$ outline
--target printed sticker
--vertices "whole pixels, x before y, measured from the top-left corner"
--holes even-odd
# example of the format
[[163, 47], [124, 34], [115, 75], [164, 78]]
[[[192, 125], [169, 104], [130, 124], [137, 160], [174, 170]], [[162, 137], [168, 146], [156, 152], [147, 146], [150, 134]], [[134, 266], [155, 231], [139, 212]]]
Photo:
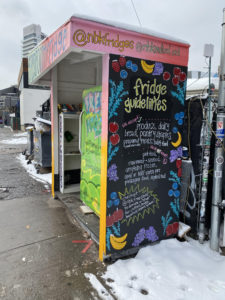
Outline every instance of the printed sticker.
[[224, 161], [224, 158], [222, 156], [218, 156], [216, 160], [217, 164], [222, 165]]
[[222, 178], [222, 171], [216, 171], [215, 173], [215, 177], [218, 178]]
[[217, 124], [217, 129], [223, 129], [223, 121], [218, 121]]

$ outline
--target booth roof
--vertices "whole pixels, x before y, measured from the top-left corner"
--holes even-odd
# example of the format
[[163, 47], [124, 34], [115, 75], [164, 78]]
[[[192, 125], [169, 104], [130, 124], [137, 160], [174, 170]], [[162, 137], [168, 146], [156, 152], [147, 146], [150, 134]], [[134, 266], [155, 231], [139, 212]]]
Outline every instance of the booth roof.
[[128, 24], [112, 21], [99, 18], [86, 15], [78, 14], [74, 14], [72, 17], [90, 21], [99, 23], [122, 29], [135, 32], [152, 36], [163, 39], [176, 42], [176, 43], [180, 43], [188, 45], [190, 44], [186, 41], [179, 39], [176, 38], [166, 34], [161, 33], [151, 30], [147, 28], [139, 27]]

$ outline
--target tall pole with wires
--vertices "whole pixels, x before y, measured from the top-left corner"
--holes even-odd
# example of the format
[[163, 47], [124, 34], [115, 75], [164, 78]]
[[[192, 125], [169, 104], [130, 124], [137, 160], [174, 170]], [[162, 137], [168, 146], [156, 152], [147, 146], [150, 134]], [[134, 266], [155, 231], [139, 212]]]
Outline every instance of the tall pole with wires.
[[[209, 86], [208, 101], [208, 109], [209, 107], [208, 115], [208, 119], [211, 124], [211, 56], [209, 56]], [[211, 128], [209, 128], [210, 133], [211, 132]], [[211, 139], [210, 140], [211, 142]]]
[[205, 113], [204, 116], [204, 121], [203, 125], [206, 130], [206, 136], [204, 133], [203, 138], [203, 148], [202, 171], [201, 188], [200, 209], [200, 216], [199, 223], [198, 238], [200, 243], [203, 243], [205, 239], [205, 222], [206, 208], [206, 204], [208, 188], [208, 180], [209, 164], [210, 154], [211, 132], [211, 57], [213, 56], [213, 52], [214, 46], [211, 44], [206, 44], [204, 48], [204, 56], [209, 58], [209, 76], [208, 101], [208, 105], [206, 111], [208, 110], [208, 117]]
[[219, 246], [220, 224], [221, 207], [222, 199], [222, 175], [224, 160], [224, 146], [223, 148], [225, 121], [225, 7], [223, 10], [222, 36], [221, 55], [220, 70], [219, 93], [217, 114], [216, 125], [216, 131], [217, 139], [215, 147], [214, 163], [213, 186], [212, 198], [211, 221], [211, 229], [210, 246], [212, 250], [219, 251]]

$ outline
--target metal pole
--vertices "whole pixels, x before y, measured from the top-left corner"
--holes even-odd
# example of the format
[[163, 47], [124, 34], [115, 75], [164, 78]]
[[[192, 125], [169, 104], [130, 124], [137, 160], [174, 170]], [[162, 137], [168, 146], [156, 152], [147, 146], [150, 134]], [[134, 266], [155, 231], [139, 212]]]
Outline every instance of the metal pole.
[[[208, 135], [204, 140], [204, 146], [203, 144], [204, 149], [203, 154], [202, 179], [201, 196], [200, 216], [199, 225], [198, 236], [199, 242], [202, 244], [204, 242], [205, 238], [205, 211], [207, 196], [208, 179], [209, 161], [210, 151], [210, 147], [208, 144]], [[207, 126], [208, 128], [208, 124], [203, 126]], [[209, 132], [206, 134], [209, 135]]]
[[214, 163], [213, 184], [212, 200], [211, 219], [211, 228], [210, 247], [212, 250], [219, 251], [219, 245], [220, 223], [220, 218], [221, 212], [220, 207], [222, 200], [222, 175], [224, 159], [224, 150], [222, 144], [224, 140], [225, 111], [225, 7], [223, 10], [222, 36], [221, 57], [220, 68], [221, 68], [220, 72], [219, 91], [218, 106], [218, 110], [216, 124], [216, 131], [218, 139], [217, 139], [215, 147]]
[[[211, 55], [209, 58], [209, 87], [208, 102], [208, 120], [211, 125]], [[208, 140], [210, 146], [211, 138], [211, 129], [209, 124], [209, 133], [208, 137], [209, 138]]]
[[205, 225], [206, 203], [207, 199], [208, 183], [208, 178], [209, 164], [210, 154], [211, 132], [211, 56], [209, 56], [209, 80], [208, 107], [208, 125], [207, 122], [207, 118], [205, 114], [205, 118], [203, 126], [208, 128], [207, 129], [207, 135], [203, 137], [203, 150], [202, 171], [202, 177], [201, 196], [200, 217], [199, 222], [198, 237], [199, 241], [202, 245], [205, 239]]

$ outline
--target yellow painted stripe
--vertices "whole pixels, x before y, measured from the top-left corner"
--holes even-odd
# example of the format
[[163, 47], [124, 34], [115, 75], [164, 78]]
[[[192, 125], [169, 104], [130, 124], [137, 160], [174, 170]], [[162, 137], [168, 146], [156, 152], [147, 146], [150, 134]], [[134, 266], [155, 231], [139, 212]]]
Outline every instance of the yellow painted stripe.
[[102, 114], [102, 122], [101, 145], [101, 179], [100, 202], [100, 220], [99, 241], [99, 259], [103, 262], [103, 255], [106, 254], [106, 214], [107, 192], [107, 160], [108, 130], [108, 91], [109, 69], [109, 54], [104, 54], [102, 60], [102, 66], [103, 70], [102, 75], [102, 102], [101, 106]]
[[[51, 93], [50, 97], [51, 113], [51, 152], [52, 156], [51, 160], [52, 172], [52, 196], [54, 199], [55, 195], [54, 177], [54, 107], [53, 90], [53, 78], [51, 78]], [[51, 77], [53, 77], [53, 72], [51, 72]]]
[[55, 195], [54, 180], [54, 133], [53, 128], [51, 128], [52, 132], [51, 130], [51, 144], [52, 160], [52, 196], [54, 199]]
[[106, 196], [107, 188], [107, 141], [103, 142], [102, 141], [101, 158], [101, 184], [100, 203], [100, 225], [99, 244], [99, 258], [102, 262], [103, 258], [103, 254], [106, 253], [106, 202], [107, 194]]

